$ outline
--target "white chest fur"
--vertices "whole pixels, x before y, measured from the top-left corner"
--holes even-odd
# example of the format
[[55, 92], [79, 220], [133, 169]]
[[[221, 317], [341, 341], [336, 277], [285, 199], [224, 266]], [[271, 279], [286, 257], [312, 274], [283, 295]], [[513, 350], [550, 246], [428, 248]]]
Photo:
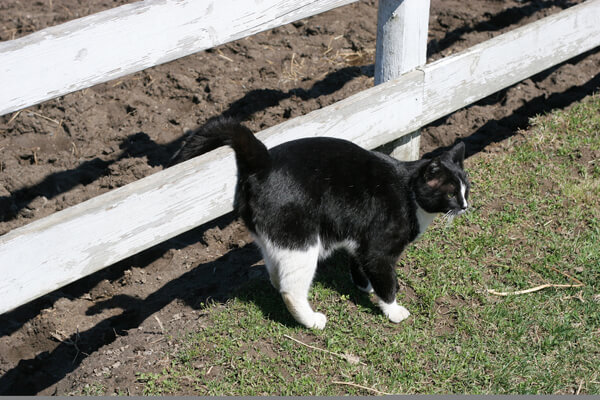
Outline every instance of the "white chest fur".
[[421, 236], [437, 215], [437, 213], [429, 213], [424, 210], [419, 206], [417, 204], [417, 209], [416, 214], [419, 225], [419, 234], [417, 238]]

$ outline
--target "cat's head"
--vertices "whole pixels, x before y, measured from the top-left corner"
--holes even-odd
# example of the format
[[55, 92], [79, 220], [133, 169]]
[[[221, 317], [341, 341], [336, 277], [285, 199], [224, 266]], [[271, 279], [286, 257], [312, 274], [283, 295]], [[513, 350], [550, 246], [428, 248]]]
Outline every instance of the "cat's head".
[[421, 208], [430, 213], [442, 213], [452, 217], [462, 214], [467, 210], [470, 185], [467, 175], [463, 168], [465, 145], [461, 142], [442, 154], [424, 163], [418, 170], [414, 189], [416, 193], [416, 199]]

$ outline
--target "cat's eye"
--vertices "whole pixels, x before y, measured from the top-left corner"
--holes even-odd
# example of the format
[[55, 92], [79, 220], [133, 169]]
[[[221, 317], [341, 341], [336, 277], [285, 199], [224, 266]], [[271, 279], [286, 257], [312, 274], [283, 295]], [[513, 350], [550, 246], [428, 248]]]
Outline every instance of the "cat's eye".
[[451, 199], [454, 198], [454, 193], [447, 193], [446, 195], [447, 199]]

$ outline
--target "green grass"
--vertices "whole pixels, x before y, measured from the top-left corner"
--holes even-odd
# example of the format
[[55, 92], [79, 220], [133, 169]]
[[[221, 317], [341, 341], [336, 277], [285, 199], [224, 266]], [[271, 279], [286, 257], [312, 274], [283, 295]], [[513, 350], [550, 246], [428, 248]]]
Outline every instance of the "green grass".
[[95, 382], [90, 385], [91, 384], [87, 384], [84, 386], [80, 395], [87, 396], [103, 396], [106, 394], [106, 390], [104, 386], [100, 383], [99, 382]]
[[[448, 228], [439, 221], [399, 259], [398, 276], [401, 286], [398, 298], [413, 313], [411, 317], [397, 326], [387, 321], [367, 296], [352, 287], [341, 256], [320, 269], [310, 297], [315, 308], [329, 316], [325, 331], [311, 331], [298, 326], [286, 311], [283, 302], [267, 281], [252, 281], [224, 305], [207, 305], [204, 329], [180, 335], [169, 366], [161, 371], [144, 371], [137, 375], [147, 394], [249, 395], [355, 395], [378, 394], [372, 390], [336, 383], [345, 382], [388, 393], [523, 394], [575, 393], [600, 394], [600, 129], [600, 96], [593, 96], [570, 109], [533, 119], [529, 129], [505, 143], [507, 150], [494, 154], [480, 153], [465, 162], [472, 181], [472, 211]], [[545, 284], [575, 284], [574, 277], [586, 286], [574, 288], [548, 288], [531, 293], [502, 297], [490, 294], [488, 290], [517, 291]], [[330, 352], [355, 355], [361, 363], [352, 363], [335, 355], [301, 345], [285, 335]]]

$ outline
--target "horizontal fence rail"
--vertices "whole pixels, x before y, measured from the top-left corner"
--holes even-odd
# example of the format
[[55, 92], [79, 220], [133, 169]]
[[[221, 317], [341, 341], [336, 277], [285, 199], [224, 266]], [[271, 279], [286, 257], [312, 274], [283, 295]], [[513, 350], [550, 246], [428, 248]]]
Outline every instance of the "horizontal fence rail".
[[147, 0], [121, 6], [39, 31], [22, 38], [0, 43], [0, 115], [14, 111], [78, 90], [111, 80], [203, 50], [357, 1], [353, 0], [242, 0]]
[[[12, 231], [0, 238], [0, 294], [0, 313], [10, 310], [35, 298], [231, 211], [235, 179], [235, 162], [231, 150], [222, 148], [175, 166]], [[256, 135], [270, 147], [301, 137], [330, 136], [350, 140], [366, 148], [374, 148], [413, 131], [445, 115], [541, 71], [600, 45], [600, 0], [592, 0], [512, 31], [403, 75], [399, 78], [359, 93], [337, 103], [265, 130]]]

